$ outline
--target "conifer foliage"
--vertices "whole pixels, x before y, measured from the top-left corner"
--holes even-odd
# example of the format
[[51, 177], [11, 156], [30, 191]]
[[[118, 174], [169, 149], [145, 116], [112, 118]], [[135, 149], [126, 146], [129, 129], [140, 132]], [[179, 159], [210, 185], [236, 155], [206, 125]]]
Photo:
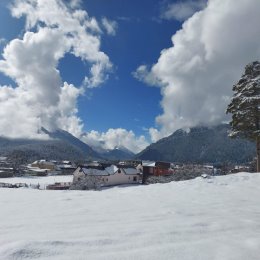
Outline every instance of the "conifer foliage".
[[226, 112], [232, 114], [232, 119], [230, 123], [232, 131], [231, 130], [230, 136], [233, 137], [239, 136], [240, 137], [244, 137], [255, 141], [257, 145], [257, 171], [260, 172], [260, 62], [256, 61], [249, 64], [245, 67], [245, 72], [240, 79], [233, 87], [234, 94], [230, 104], [229, 104]]

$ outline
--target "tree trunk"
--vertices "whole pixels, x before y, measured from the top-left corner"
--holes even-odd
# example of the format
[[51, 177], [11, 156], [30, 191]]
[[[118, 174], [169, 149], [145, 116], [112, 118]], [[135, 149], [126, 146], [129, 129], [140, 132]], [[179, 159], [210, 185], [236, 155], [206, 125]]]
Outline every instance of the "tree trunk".
[[257, 172], [260, 172], [260, 137], [257, 137], [256, 141], [257, 143]]

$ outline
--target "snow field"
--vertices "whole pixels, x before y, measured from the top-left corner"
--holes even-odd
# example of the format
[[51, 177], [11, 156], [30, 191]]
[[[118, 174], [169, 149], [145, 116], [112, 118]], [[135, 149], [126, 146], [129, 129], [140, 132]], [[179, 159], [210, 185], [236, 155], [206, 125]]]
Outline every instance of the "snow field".
[[0, 260], [27, 259], [53, 260], [104, 259], [141, 259], [222, 260], [259, 259], [260, 251], [260, 188], [260, 174], [241, 173], [235, 175], [221, 176], [210, 179], [198, 178], [188, 181], [142, 186], [116, 187], [99, 191], [56, 191], [25, 189], [0, 189]]

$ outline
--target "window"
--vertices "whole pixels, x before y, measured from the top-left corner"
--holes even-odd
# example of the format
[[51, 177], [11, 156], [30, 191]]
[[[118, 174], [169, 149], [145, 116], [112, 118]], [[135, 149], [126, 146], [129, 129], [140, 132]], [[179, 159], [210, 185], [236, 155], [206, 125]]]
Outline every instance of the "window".
[[137, 177], [135, 177], [137, 176], [133, 177], [133, 181], [137, 181]]

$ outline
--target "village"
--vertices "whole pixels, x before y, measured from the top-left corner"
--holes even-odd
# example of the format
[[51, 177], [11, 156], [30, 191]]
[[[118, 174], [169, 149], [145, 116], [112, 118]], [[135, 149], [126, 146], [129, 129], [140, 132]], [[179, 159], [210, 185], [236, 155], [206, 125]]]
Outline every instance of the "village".
[[[14, 167], [14, 163], [6, 157], [0, 157], [0, 188], [30, 188], [48, 190], [100, 190], [106, 187], [111, 187], [119, 185], [145, 185], [157, 183], [165, 183], [173, 181], [178, 181], [192, 179], [197, 177], [208, 178], [217, 175], [223, 175], [245, 171], [248, 172], [253, 171], [252, 165], [231, 165], [197, 164], [180, 164], [167, 162], [155, 161], [126, 160], [118, 161], [90, 161], [83, 164], [78, 164], [74, 162], [66, 160], [61, 161], [40, 159], [26, 165], [19, 165]], [[41, 180], [46, 185], [39, 185]], [[18, 177], [20, 182], [14, 182]], [[47, 177], [53, 177], [50, 179]]]

